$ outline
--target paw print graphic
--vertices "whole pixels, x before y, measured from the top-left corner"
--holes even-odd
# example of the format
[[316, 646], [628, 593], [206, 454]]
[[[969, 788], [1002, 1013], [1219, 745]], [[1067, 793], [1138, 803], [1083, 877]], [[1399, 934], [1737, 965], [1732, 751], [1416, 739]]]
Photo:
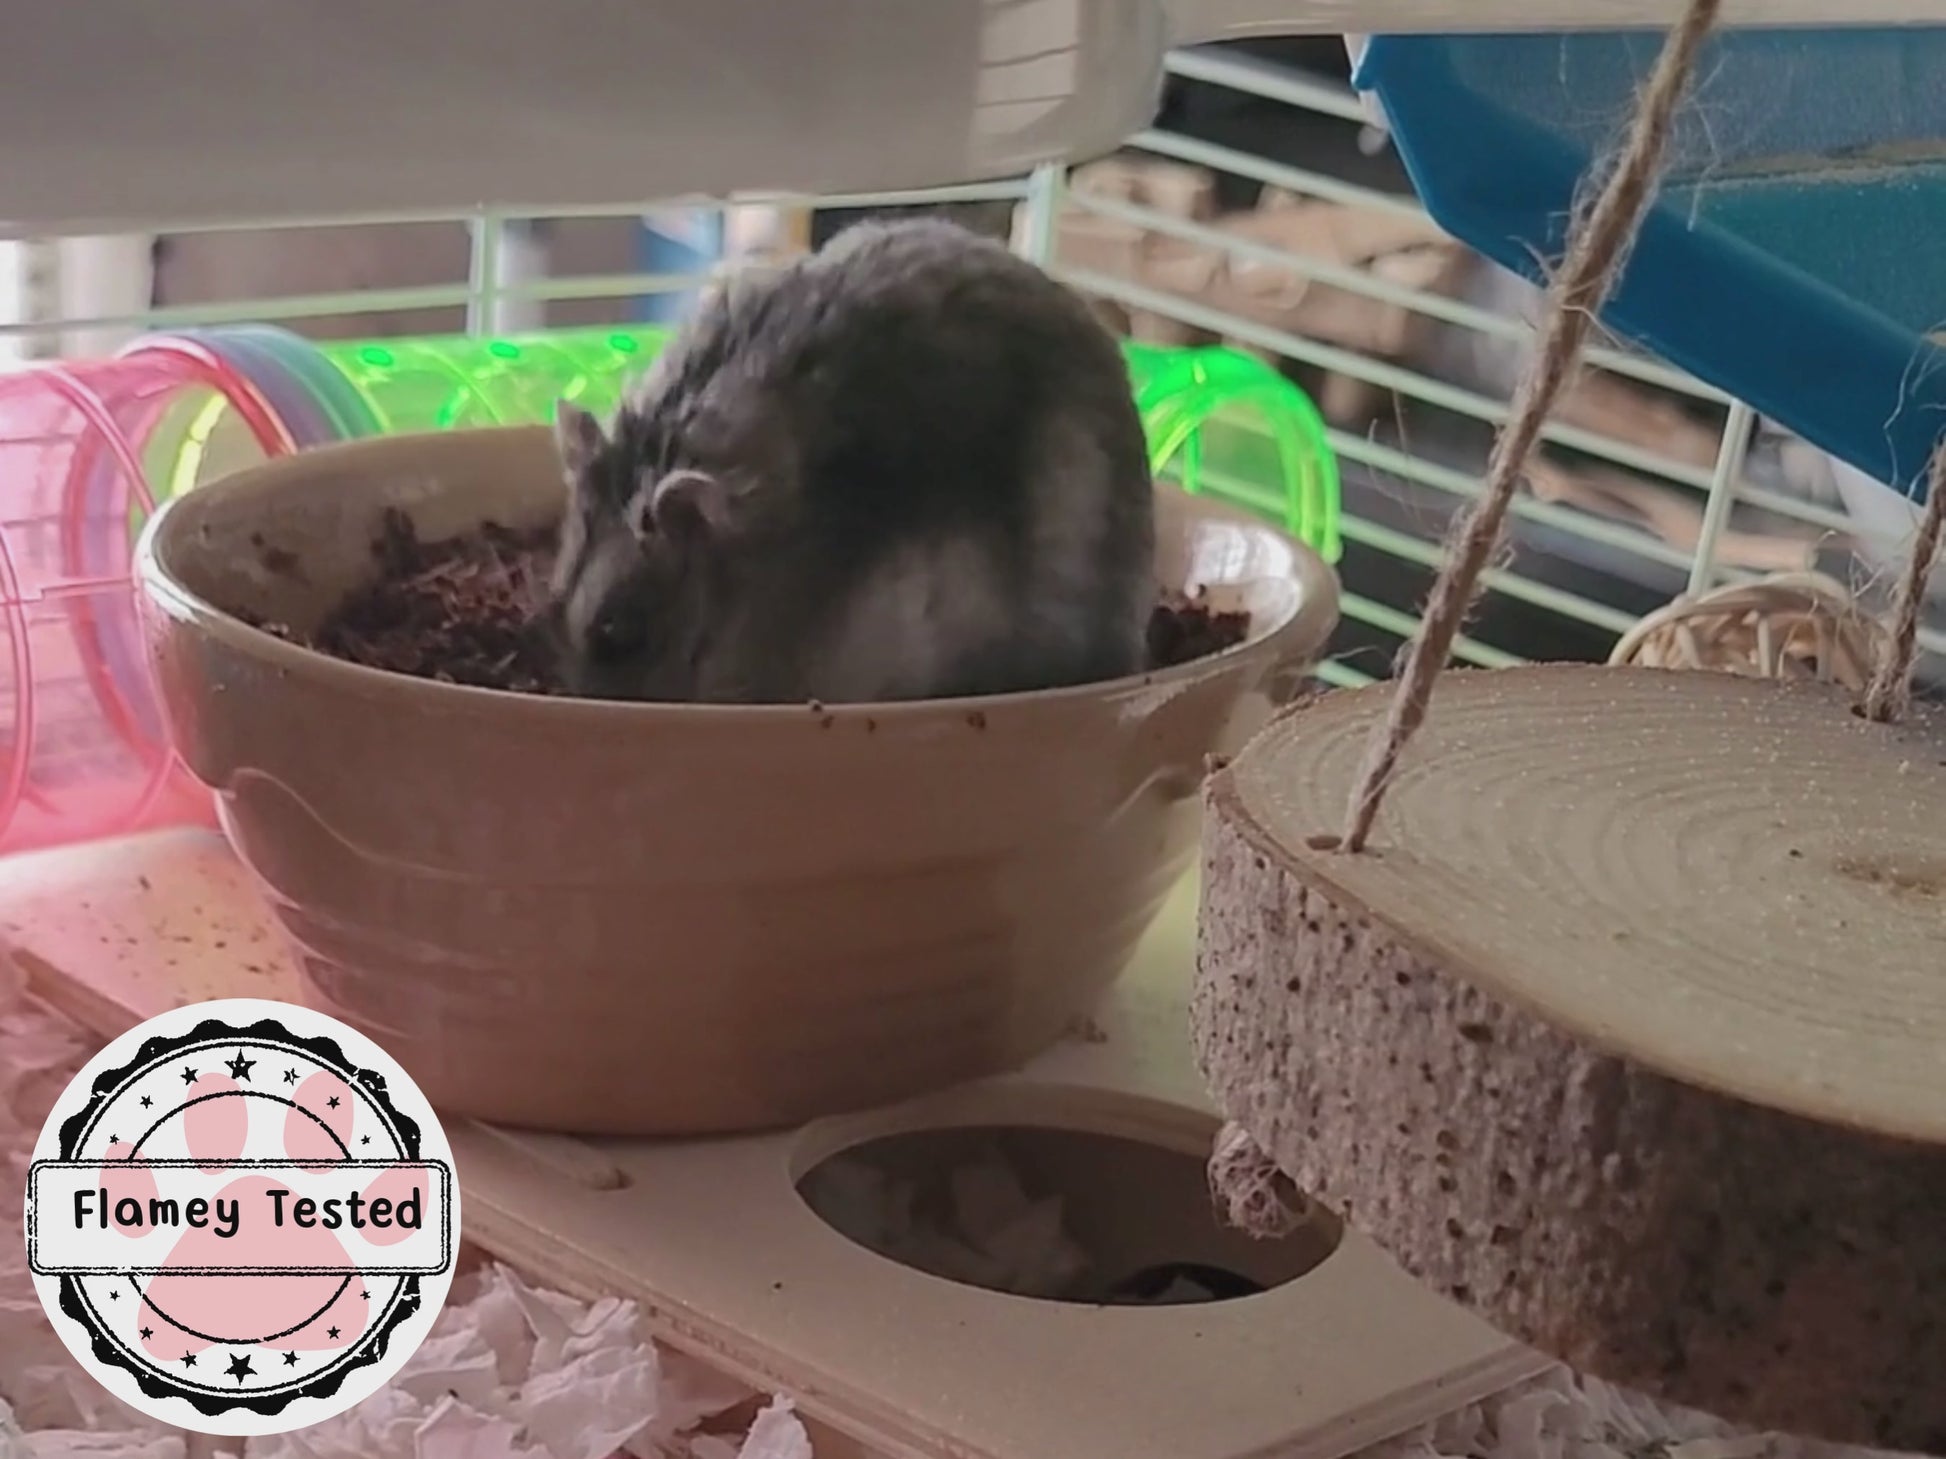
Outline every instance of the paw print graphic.
[[420, 1314], [428, 1276], [449, 1281], [455, 1236], [450, 1166], [421, 1152], [422, 1124], [396, 1108], [384, 1080], [339, 1058], [331, 1041], [294, 1038], [278, 1025], [235, 1028], [203, 1024], [198, 1038], [145, 1044], [144, 1059], [95, 1084], [94, 1100], [64, 1125], [62, 1160], [93, 1165], [57, 1203], [35, 1178], [35, 1250], [65, 1253], [61, 1310], [94, 1331], [93, 1352], [129, 1372], [146, 1395], [176, 1395], [204, 1414], [235, 1408], [270, 1415], [307, 1396], [329, 1395], [386, 1352], [392, 1332]]

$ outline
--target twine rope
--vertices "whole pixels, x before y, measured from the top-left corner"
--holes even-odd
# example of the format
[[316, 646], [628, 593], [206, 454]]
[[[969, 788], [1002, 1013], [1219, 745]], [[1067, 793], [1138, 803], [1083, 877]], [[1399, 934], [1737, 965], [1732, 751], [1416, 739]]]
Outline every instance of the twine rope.
[[[1316, 848], [1362, 851], [1404, 749], [1423, 723], [1434, 684], [1477, 594], [1481, 575], [1499, 548], [1506, 515], [1547, 420], [1570, 377], [1595, 316], [1616, 280], [1650, 203], [1676, 113], [1720, 12], [1721, 0], [1694, 0], [1665, 41], [1614, 169], [1591, 208], [1574, 220], [1563, 266], [1551, 283], [1540, 338], [1491, 453], [1481, 495], [1459, 520], [1417, 636], [1410, 644], [1386, 720], [1375, 731], [1350, 798], [1343, 836], [1314, 839]], [[1794, 633], [1778, 633], [1773, 614], [1811, 630], [1817, 649], [1809, 673], [1855, 685], [1863, 659], [1874, 664], [1859, 712], [1875, 722], [1895, 720], [1909, 706], [1919, 618], [1927, 585], [1946, 542], [1946, 437], [1930, 459], [1928, 500], [1896, 598], [1890, 631], [1859, 624], [1842, 589], [1810, 573], [1679, 602], [1618, 649], [1617, 660], [1640, 654], [1660, 636], [1671, 639], [1675, 654], [1701, 667], [1732, 639], [1748, 637], [1740, 656], [1760, 673], [1790, 673]], [[1228, 1223], [1260, 1238], [1286, 1234], [1300, 1222], [1304, 1199], [1270, 1155], [1242, 1125], [1231, 1121], [1219, 1134], [1207, 1169], [1212, 1195]], [[1695, 624], [1708, 616], [1719, 620], [1704, 641]]]
[[1420, 631], [1410, 645], [1387, 718], [1374, 734], [1350, 798], [1344, 832], [1335, 844], [1352, 853], [1362, 850], [1405, 747], [1424, 721], [1434, 682], [1450, 655], [1453, 642], [1478, 593], [1480, 576], [1499, 549], [1506, 514], [1544, 426], [1572, 373], [1597, 312], [1612, 287], [1651, 200], [1676, 113], [1721, 8], [1721, 0], [1693, 0], [1663, 45], [1615, 167], [1590, 208], [1574, 221], [1564, 262], [1550, 285], [1538, 346], [1515, 394], [1509, 418], [1495, 440], [1481, 494], [1456, 525], [1456, 537], [1429, 600]]
[[1896, 591], [1889, 643], [1870, 684], [1861, 708], [1865, 719], [1885, 724], [1902, 716], [1910, 702], [1912, 672], [1916, 662], [1919, 619], [1931, 575], [1941, 556], [1942, 535], [1946, 535], [1946, 439], [1942, 439], [1932, 456], [1928, 476], [1928, 499], [1905, 571]]
[[1231, 1226], [1258, 1239], [1275, 1240], [1290, 1235], [1304, 1225], [1312, 1210], [1307, 1199], [1242, 1125], [1230, 1121], [1219, 1131], [1207, 1169], [1210, 1191], [1220, 1217]]

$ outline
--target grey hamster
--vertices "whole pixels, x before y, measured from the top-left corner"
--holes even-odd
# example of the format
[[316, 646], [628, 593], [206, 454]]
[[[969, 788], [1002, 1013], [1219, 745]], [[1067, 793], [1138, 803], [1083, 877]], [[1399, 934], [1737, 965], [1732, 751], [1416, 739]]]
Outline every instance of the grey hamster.
[[838, 703], [979, 695], [1078, 684], [1140, 672], [1156, 589], [1154, 499], [1144, 434], [1120, 348], [1079, 297], [1001, 244], [941, 220], [859, 223], [780, 271], [730, 280], [671, 341], [607, 427], [574, 405], [558, 406], [555, 427], [569, 494], [552, 584], [550, 615], [570, 690], [584, 696], [671, 701]]

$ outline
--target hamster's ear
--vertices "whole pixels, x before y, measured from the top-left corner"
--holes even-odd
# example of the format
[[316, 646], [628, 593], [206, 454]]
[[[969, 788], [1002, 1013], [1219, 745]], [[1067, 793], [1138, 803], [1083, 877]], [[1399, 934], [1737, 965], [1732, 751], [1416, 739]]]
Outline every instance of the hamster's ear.
[[598, 420], [589, 412], [565, 399], [556, 401], [554, 417], [554, 435], [565, 473], [571, 482], [580, 477], [606, 443], [603, 430]]
[[639, 492], [635, 500], [633, 525], [639, 537], [655, 535], [683, 545], [699, 544], [719, 538], [731, 529], [729, 488], [716, 476], [690, 469], [673, 470]]

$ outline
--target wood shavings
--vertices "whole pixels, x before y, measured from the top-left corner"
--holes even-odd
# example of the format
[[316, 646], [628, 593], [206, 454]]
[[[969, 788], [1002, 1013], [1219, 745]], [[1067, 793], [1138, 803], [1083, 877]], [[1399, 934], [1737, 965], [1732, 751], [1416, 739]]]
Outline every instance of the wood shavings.
[[[635, 1304], [611, 1298], [589, 1303], [531, 1285], [505, 1266], [490, 1263], [457, 1276], [444, 1309], [424, 1344], [391, 1382], [347, 1413], [295, 1433], [246, 1441], [240, 1459], [611, 1459], [620, 1454], [652, 1455], [762, 1395], [652, 1342]], [[31, 1285], [18, 1203], [0, 1204], [0, 1459], [186, 1459], [185, 1436], [123, 1405], [74, 1363], [52, 1328]], [[22, 1190], [34, 1140], [57, 1095], [100, 1042], [30, 998], [16, 964], [0, 956], [0, 1168]], [[748, 1435], [717, 1459], [810, 1459], [810, 1440], [787, 1401], [772, 1400]]]
[[690, 1442], [691, 1459], [813, 1459], [808, 1436], [787, 1400], [775, 1399], [756, 1417], [740, 1446], [720, 1436], [702, 1435]]
[[799, 1189], [808, 1205], [831, 1226], [863, 1247], [929, 1275], [1018, 1296], [1100, 1305], [1155, 1306], [1226, 1300], [1264, 1290], [1251, 1279], [1189, 1261], [1158, 1261], [1134, 1271], [1107, 1271], [1069, 1230], [1065, 1202], [1058, 1193], [1031, 1194], [1026, 1180], [998, 1144], [990, 1144], [974, 1158], [950, 1161], [924, 1179], [876, 1164], [866, 1148], [836, 1156], [814, 1169]]
[[135, 1434], [118, 1431], [99, 1432], [50, 1428], [25, 1435], [18, 1429], [6, 1404], [0, 1401], [0, 1459], [186, 1459], [187, 1445], [183, 1437], [172, 1434]]
[[917, 1180], [877, 1167], [861, 1152], [833, 1158], [815, 1169], [800, 1188], [808, 1205], [837, 1230], [860, 1245], [917, 1270], [946, 1279], [1022, 1296], [1056, 1298], [1070, 1290], [1086, 1269], [1087, 1256], [1066, 1232], [1059, 1196], [1030, 1200], [1013, 1170], [997, 1152], [947, 1171], [944, 1190], [925, 1190]]
[[[295, 1433], [249, 1442], [243, 1459], [606, 1459], [624, 1449], [653, 1452], [652, 1443], [674, 1437], [722, 1410], [686, 1402], [683, 1385], [664, 1386], [664, 1354], [647, 1336], [635, 1303], [608, 1298], [590, 1304], [530, 1285], [508, 1268], [494, 1263], [458, 1281], [428, 1339], [390, 1384], [349, 1412]], [[719, 1391], [714, 1399], [726, 1409], [757, 1395], [748, 1390]]]
[[[18, 1197], [0, 1204], [0, 1405], [0, 1456], [102, 1453], [125, 1459], [171, 1459], [181, 1448], [155, 1447], [158, 1440], [180, 1442], [179, 1435], [119, 1401], [76, 1365], [54, 1332], [34, 1290], [28, 1265]], [[42, 1123], [67, 1082], [98, 1045], [88, 1034], [26, 998], [24, 979], [10, 959], [0, 958], [0, 1177], [14, 1193], [24, 1190], [32, 1149]]]

